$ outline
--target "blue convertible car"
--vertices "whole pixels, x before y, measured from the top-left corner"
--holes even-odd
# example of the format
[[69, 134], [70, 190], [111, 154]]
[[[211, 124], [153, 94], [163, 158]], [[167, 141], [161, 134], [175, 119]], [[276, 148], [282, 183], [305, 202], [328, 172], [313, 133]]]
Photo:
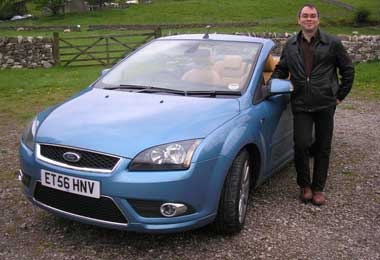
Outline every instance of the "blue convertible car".
[[63, 217], [100, 226], [142, 232], [173, 232], [197, 228], [213, 222], [218, 231], [230, 233], [239, 232], [244, 226], [250, 190], [261, 183], [293, 157], [292, 122], [289, 100], [293, 85], [287, 80], [268, 80], [275, 65], [274, 59], [270, 54], [275, 44], [270, 40], [244, 36], [230, 35], [206, 34], [202, 35], [182, 35], [166, 37], [154, 40], [131, 54], [109, 70], [103, 71], [101, 77], [87, 88], [68, 100], [37, 115], [26, 128], [22, 136], [20, 148], [21, 167], [19, 174], [27, 198], [37, 206]]

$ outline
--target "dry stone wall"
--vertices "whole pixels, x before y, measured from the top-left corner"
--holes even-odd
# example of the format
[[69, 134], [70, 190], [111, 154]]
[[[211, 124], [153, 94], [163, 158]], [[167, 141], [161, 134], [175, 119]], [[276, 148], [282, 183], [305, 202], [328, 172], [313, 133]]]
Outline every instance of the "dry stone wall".
[[[380, 60], [380, 35], [359, 35], [355, 32], [351, 35], [338, 35], [343, 44], [346, 48], [349, 55], [354, 62], [364, 62], [376, 60]], [[297, 33], [257, 33], [259, 34], [252, 33], [251, 36], [261, 37], [265, 38], [269, 38], [273, 40], [276, 44], [276, 48], [274, 50], [275, 55], [280, 55], [283, 47], [287, 40], [291, 37]]]
[[52, 39], [40, 37], [25, 37], [20, 36], [16, 37], [0, 37], [0, 69], [10, 68], [14, 69], [19, 68], [33, 68], [42, 67], [49, 68], [54, 65], [54, 61], [52, 51], [52, 45], [53, 47]]
[[[41, 67], [48, 68], [52, 67], [55, 63], [53, 56], [53, 40], [49, 38], [35, 37], [25, 37], [20, 36], [16, 37], [0, 37], [0, 69], [11, 68], [34, 68]], [[365, 62], [375, 60], [380, 60], [380, 35], [358, 35], [357, 33], [353, 33], [353, 35], [338, 35], [353, 61], [356, 62]], [[286, 41], [296, 33], [252, 33], [248, 35], [259, 37], [270, 38], [277, 44], [274, 53], [279, 56]]]

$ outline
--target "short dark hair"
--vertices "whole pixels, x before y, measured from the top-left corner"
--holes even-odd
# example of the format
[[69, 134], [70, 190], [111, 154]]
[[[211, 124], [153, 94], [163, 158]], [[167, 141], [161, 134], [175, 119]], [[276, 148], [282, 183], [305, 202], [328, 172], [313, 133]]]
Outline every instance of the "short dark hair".
[[317, 15], [319, 19], [320, 15], [319, 11], [315, 5], [311, 4], [305, 4], [299, 9], [298, 14], [298, 19], [301, 15], [301, 11], [302, 13], [303, 8], [307, 7], [313, 9], [315, 9], [317, 11]]

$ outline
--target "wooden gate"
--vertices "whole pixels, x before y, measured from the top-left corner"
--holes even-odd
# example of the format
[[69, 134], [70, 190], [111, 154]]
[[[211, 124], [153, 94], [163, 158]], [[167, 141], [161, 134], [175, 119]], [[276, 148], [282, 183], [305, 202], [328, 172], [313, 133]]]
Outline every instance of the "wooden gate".
[[62, 39], [58, 33], [53, 34], [54, 39], [53, 54], [56, 64], [60, 64], [65, 67], [70, 66], [89, 66], [98, 65], [109, 66], [115, 64], [129, 53], [133, 51], [143, 44], [155, 38], [161, 37], [161, 29], [157, 29], [154, 31], [145, 33], [141, 33], [117, 35], [86, 36], [74, 37], [62, 37]]

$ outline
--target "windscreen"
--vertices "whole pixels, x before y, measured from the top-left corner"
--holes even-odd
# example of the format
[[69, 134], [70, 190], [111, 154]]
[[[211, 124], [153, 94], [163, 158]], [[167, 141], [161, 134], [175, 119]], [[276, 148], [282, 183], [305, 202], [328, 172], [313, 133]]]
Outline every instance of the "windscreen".
[[102, 80], [97, 83], [96, 87], [104, 88], [127, 85], [147, 86], [187, 91], [211, 91], [215, 90], [230, 91], [243, 91], [250, 77], [253, 66], [261, 46], [260, 43], [223, 41], [201, 40], [158, 40], [149, 44], [126, 59], [106, 75]]

